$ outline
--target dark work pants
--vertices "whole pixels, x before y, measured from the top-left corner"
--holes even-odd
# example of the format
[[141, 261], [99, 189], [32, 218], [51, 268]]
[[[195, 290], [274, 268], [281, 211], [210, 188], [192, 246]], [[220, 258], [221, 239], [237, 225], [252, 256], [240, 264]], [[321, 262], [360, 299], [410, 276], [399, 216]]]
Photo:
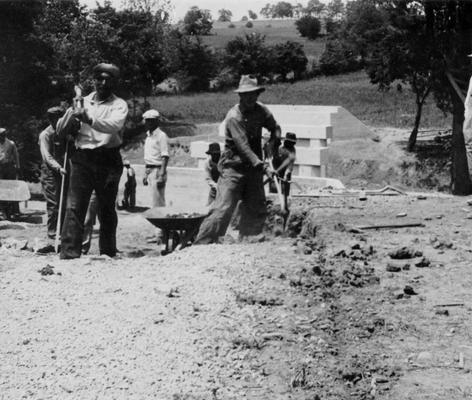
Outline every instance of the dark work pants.
[[61, 251], [60, 258], [65, 259], [76, 258], [80, 257], [84, 230], [84, 222], [92, 191], [95, 190], [98, 203], [98, 217], [100, 222], [99, 245], [100, 254], [104, 254], [112, 257], [116, 255], [116, 230], [118, 221], [115, 206], [119, 183], [123, 168], [121, 157], [119, 149], [106, 149], [100, 148], [92, 150], [77, 150], [71, 159], [71, 173], [64, 224], [61, 235]]
[[[61, 174], [44, 163], [41, 168], [41, 182], [43, 194], [46, 200], [47, 216], [47, 227], [48, 237], [54, 238], [56, 234], [58, 213], [60, 201], [60, 197], [62, 178]], [[61, 220], [61, 227], [63, 222], [65, 213], [65, 201], [63, 201]], [[65, 195], [67, 192], [67, 184], [68, 178], [66, 177], [64, 192]]]
[[136, 204], [136, 181], [132, 182], [127, 181], [125, 184], [123, 196], [122, 206], [125, 208], [130, 208], [128, 207], [134, 208]]
[[198, 233], [195, 244], [204, 244], [216, 242], [220, 236], [224, 236], [234, 211], [239, 200], [241, 200], [240, 206], [239, 233], [244, 236], [260, 234], [262, 231], [267, 212], [263, 184], [263, 169], [245, 168], [240, 170], [227, 167], [224, 167], [221, 175], [217, 183], [217, 192], [215, 201], [212, 203], [209, 215], [203, 222]]

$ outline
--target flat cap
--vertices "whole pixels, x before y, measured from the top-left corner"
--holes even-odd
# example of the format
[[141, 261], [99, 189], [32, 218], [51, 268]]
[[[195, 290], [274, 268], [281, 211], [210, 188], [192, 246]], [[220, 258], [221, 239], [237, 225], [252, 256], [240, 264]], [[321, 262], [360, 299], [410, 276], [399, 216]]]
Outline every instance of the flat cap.
[[118, 67], [116, 65], [108, 63], [100, 63], [93, 68], [93, 75], [95, 76], [99, 74], [104, 72], [110, 74], [113, 78], [117, 79], [120, 75], [120, 71]]
[[0, 134], [6, 133], [7, 130], [4, 128], [0, 128]]
[[156, 110], [154, 109], [150, 109], [143, 113], [142, 117], [144, 120], [149, 119], [157, 119], [160, 117], [160, 113]]

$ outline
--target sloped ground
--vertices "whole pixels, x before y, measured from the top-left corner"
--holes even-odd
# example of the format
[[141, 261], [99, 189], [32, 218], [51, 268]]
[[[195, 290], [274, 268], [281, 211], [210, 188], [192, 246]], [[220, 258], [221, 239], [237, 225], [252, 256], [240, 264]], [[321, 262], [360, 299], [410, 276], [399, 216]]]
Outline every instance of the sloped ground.
[[[472, 348], [470, 342], [472, 294], [470, 269], [472, 224], [463, 198], [431, 197], [421, 201], [414, 197], [398, 196], [394, 197], [371, 197], [364, 203], [353, 197], [317, 199], [293, 204], [294, 213], [304, 212], [304, 238], [270, 237], [263, 243], [242, 243], [191, 247], [162, 258], [145, 238], [154, 232], [137, 214], [120, 213], [119, 244], [123, 257], [113, 260], [93, 255], [74, 261], [59, 261], [56, 256], [44, 256], [6, 248], [7, 237], [32, 239], [45, 229], [42, 225], [2, 224], [0, 232], [2, 259], [0, 263], [0, 399], [259, 399], [461, 399], [471, 397]], [[415, 267], [421, 259], [392, 260], [387, 253], [404, 245], [421, 252], [431, 263], [426, 267]], [[357, 233], [353, 227], [375, 223], [401, 223], [422, 221], [424, 227], [389, 229]], [[393, 273], [385, 270], [388, 263], [410, 267]], [[418, 295], [403, 295], [404, 286], [409, 285]]]

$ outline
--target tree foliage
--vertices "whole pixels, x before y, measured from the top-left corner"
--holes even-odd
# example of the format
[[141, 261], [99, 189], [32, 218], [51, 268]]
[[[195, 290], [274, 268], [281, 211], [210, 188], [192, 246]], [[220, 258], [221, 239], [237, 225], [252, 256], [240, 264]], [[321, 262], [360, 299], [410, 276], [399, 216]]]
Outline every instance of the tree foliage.
[[218, 12], [219, 15], [218, 20], [220, 22], [231, 22], [232, 17], [233, 15], [231, 10], [222, 8]]
[[319, 0], [309, 0], [306, 7], [305, 8], [305, 12], [310, 15], [318, 16], [319, 17], [325, 8], [326, 7], [324, 3], [323, 3]]
[[297, 29], [302, 37], [305, 37], [311, 40], [315, 39], [319, 36], [321, 28], [321, 22], [317, 18], [310, 15], [303, 16], [295, 22]]
[[209, 35], [211, 31], [213, 26], [213, 22], [210, 11], [205, 9], [201, 9], [196, 6], [192, 6], [187, 12], [184, 18], [184, 25], [185, 33], [189, 35]]
[[304, 52], [303, 47], [300, 43], [292, 41], [287, 41], [284, 43], [279, 43], [274, 45], [272, 53], [273, 61], [273, 72], [281, 75], [284, 81], [288, 74], [292, 72], [295, 80], [299, 79], [304, 72], [305, 72], [308, 60]]
[[293, 16], [293, 7], [291, 3], [285, 1], [281, 1], [277, 3], [276, 3], [273, 9], [272, 13], [272, 17], [275, 18], [292, 18]]
[[260, 14], [266, 18], [266, 19], [270, 19], [273, 18], [273, 13], [274, 5], [268, 3], [260, 10]]
[[248, 10], [248, 15], [250, 19], [255, 20], [258, 18], [257, 14], [253, 11], [252, 10]]

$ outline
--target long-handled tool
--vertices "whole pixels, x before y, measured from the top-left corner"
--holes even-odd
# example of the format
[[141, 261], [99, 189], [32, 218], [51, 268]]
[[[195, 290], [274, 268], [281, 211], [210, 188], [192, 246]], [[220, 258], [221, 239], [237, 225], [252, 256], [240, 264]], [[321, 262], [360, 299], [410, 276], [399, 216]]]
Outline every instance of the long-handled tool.
[[[288, 201], [288, 196], [283, 194], [282, 191], [279, 179], [277, 175], [272, 177], [274, 184], [276, 187], [277, 192], [282, 215], [283, 217], [283, 229], [285, 232], [286, 228], [289, 214], [288, 204], [287, 199]], [[274, 171], [273, 164], [271, 159], [268, 160], [270, 168]]]
[[[62, 175], [61, 180], [61, 185], [59, 205], [57, 221], [54, 248], [55, 252], [57, 253], [59, 249], [59, 242], [61, 230], [62, 211], [63, 209], [64, 195], [66, 176], [65, 174], [60, 174]], [[67, 141], [66, 148], [64, 157], [63, 170], [67, 170], [69, 144]]]
[[[62, 212], [63, 208], [66, 177], [67, 172], [65, 174], [61, 174], [61, 185], [59, 205], [58, 213], [58, 217], [56, 226], [56, 230], [54, 247], [56, 254], [59, 249], [59, 241], [61, 229]], [[84, 105], [84, 101], [82, 95], [82, 89], [80, 85], [74, 85], [75, 96], [73, 102], [73, 109], [81, 109]], [[69, 142], [66, 138], [66, 147], [64, 156], [63, 169], [65, 171], [67, 171], [67, 166], [69, 149]]]

